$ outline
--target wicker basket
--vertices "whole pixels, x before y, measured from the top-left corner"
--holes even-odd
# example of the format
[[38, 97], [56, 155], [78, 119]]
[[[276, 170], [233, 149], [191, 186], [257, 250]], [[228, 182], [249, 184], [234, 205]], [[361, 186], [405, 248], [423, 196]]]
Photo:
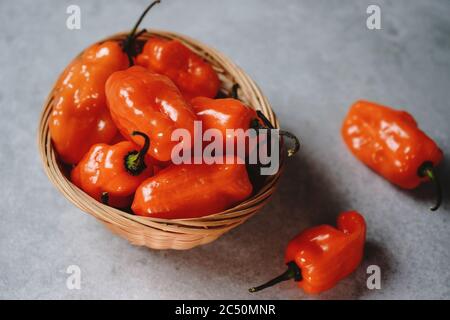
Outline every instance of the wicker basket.
[[[49, 118], [53, 104], [53, 88], [45, 102], [38, 130], [38, 142], [40, 154], [48, 177], [63, 194], [67, 198], [80, 209], [94, 216], [106, 225], [112, 231], [135, 245], [145, 246], [155, 249], [176, 249], [183, 250], [211, 242], [226, 232], [240, 225], [261, 209], [268, 200], [274, 191], [281, 173], [284, 160], [280, 162], [280, 169], [276, 175], [268, 177], [255, 195], [234, 207], [222, 212], [198, 218], [170, 220], [137, 216], [105, 205], [98, 202], [79, 189], [67, 179], [63, 168], [58, 162], [49, 132]], [[261, 110], [277, 129], [279, 126], [275, 116], [266, 98], [256, 84], [247, 74], [221, 53], [190, 38], [176, 33], [156, 30], [152, 30], [141, 35], [139, 41], [144, 41], [153, 35], [171, 39], [178, 39], [208, 61], [214, 68], [219, 75], [221, 82], [221, 92], [228, 94], [233, 84], [236, 83], [240, 85], [239, 98], [253, 108]], [[123, 40], [127, 33], [121, 33], [110, 37], [104, 40]]]

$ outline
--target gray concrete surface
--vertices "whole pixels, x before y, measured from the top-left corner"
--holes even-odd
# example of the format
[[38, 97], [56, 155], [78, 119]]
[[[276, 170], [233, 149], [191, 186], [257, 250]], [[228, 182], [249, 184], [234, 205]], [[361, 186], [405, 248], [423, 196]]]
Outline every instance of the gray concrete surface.
[[[49, 182], [42, 169], [36, 146], [36, 132], [39, 113], [48, 91], [61, 70], [84, 47], [107, 35], [130, 28], [147, 1], [19, 1], [0, 1], [0, 106], [0, 178], [0, 298], [38, 299], [145, 298], [203, 299], [207, 298], [346, 299], [450, 299], [449, 215], [450, 165], [448, 158], [450, 142], [450, 2], [446, 0], [420, 1], [337, 1], [166, 1], [154, 10], [146, 20], [144, 26], [171, 30], [192, 36], [224, 52], [250, 74], [267, 94], [284, 127], [300, 136], [303, 144], [302, 150], [288, 165], [279, 189], [268, 206], [250, 221], [210, 244], [187, 251], [155, 251], [133, 246], [113, 235], [92, 217], [75, 208]], [[443, 149], [447, 157], [439, 171], [446, 188], [446, 200], [438, 213], [430, 214], [427, 208], [433, 200], [432, 187], [424, 186], [414, 191], [402, 191], [374, 174], [352, 157], [342, 142], [339, 133], [341, 122], [350, 104], [361, 97], [408, 110], [417, 118], [421, 126]], [[348, 209], [357, 209], [365, 215], [368, 225], [368, 238], [364, 261], [359, 269], [333, 289], [318, 296], [307, 296], [292, 283], [286, 283], [256, 295], [247, 294], [247, 288], [260, 283], [284, 270], [282, 262], [284, 248], [289, 239], [303, 229], [321, 223], [334, 223], [337, 213]], [[82, 30], [70, 31], [65, 26], [66, 8], [70, 4], [80, 4], [82, 15]], [[379, 4], [382, 11], [382, 30], [371, 31], [366, 28], [366, 9], [369, 4]], [[373, 264], [380, 266], [382, 273], [382, 289], [369, 291], [366, 286], [366, 268]], [[66, 289], [66, 267], [77, 264], [82, 270], [81, 290]]]

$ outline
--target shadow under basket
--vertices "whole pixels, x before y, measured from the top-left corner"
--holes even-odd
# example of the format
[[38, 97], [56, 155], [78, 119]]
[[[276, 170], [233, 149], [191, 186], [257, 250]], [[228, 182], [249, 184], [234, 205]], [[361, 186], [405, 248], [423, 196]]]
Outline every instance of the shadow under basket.
[[[240, 225], [261, 209], [269, 200], [277, 185], [284, 163], [282, 155], [280, 161], [280, 169], [275, 175], [267, 177], [261, 187], [247, 200], [225, 211], [198, 218], [184, 219], [163, 219], [137, 216], [105, 205], [95, 200], [71, 183], [64, 173], [63, 165], [59, 163], [57, 155], [53, 147], [49, 130], [49, 120], [53, 105], [53, 88], [44, 105], [40, 120], [38, 131], [38, 144], [45, 171], [49, 178], [68, 200], [82, 210], [92, 215], [102, 222], [112, 231], [135, 245], [145, 246], [154, 249], [173, 249], [184, 250], [213, 241], [226, 232]], [[262, 112], [276, 128], [280, 127], [268, 101], [256, 84], [243, 70], [218, 51], [186, 36], [175, 33], [157, 30], [151, 30], [140, 36], [138, 40], [141, 44], [151, 36], [156, 36], [169, 39], [177, 39], [194, 51], [210, 63], [218, 74], [221, 81], [221, 93], [228, 96], [232, 87], [236, 82], [239, 86], [239, 98], [249, 106]], [[111, 40], [119, 41], [124, 39], [128, 33], [120, 33], [112, 36], [102, 41]]]

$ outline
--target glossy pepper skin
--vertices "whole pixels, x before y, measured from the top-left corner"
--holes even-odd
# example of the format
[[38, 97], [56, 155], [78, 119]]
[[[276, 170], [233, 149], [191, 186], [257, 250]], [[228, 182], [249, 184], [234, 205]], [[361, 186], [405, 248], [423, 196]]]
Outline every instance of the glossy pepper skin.
[[58, 80], [55, 87], [54, 106], [49, 125], [50, 132], [54, 146], [62, 160], [69, 164], [77, 164], [93, 144], [100, 143], [110, 143], [116, 140], [117, 129], [111, 118], [109, 111], [106, 105], [105, 88], [106, 81], [113, 72], [126, 69], [133, 64], [136, 54], [136, 39], [142, 32], [137, 33], [138, 28], [144, 17], [152, 7], [161, 1], [157, 0], [147, 6], [127, 37], [122, 42], [108, 41], [93, 45], [86, 50], [67, 67]]
[[[274, 127], [261, 111], [257, 111], [246, 105], [237, 99], [237, 87], [233, 86], [233, 94], [236, 98], [215, 99], [204, 97], [197, 97], [191, 100], [192, 107], [196, 114], [198, 119], [202, 121], [202, 126], [204, 130], [211, 129], [216, 129], [220, 131], [223, 137], [226, 137], [225, 144], [228, 140], [233, 139], [236, 146], [238, 139], [233, 135], [227, 134], [226, 129], [241, 129], [245, 131], [249, 129], [274, 129]], [[298, 138], [290, 132], [283, 130], [279, 130], [279, 134], [294, 141], [294, 147], [288, 149], [288, 156], [292, 156], [299, 150], [300, 144]], [[250, 140], [246, 139], [247, 146], [246, 149], [247, 153], [251, 152], [256, 144], [250, 143]], [[259, 140], [255, 138], [255, 143]]]
[[[218, 129], [227, 140], [231, 139], [236, 140], [234, 135], [227, 134], [226, 129], [243, 129], [244, 131], [250, 128], [257, 129], [259, 124], [257, 115], [255, 110], [247, 106], [240, 101], [232, 98], [218, 99], [213, 99], [205, 97], [197, 97], [191, 100], [192, 107], [200, 121], [202, 121], [202, 126], [204, 130], [211, 129]], [[226, 145], [226, 140], [224, 142]]]
[[240, 101], [232, 98], [215, 99], [204, 97], [197, 97], [191, 100], [192, 107], [197, 115], [198, 119], [202, 121], [204, 129], [214, 128], [220, 130], [225, 138], [226, 134], [226, 129], [235, 129], [240, 128], [246, 130], [252, 127], [252, 122], [258, 119], [257, 115], [255, 110], [247, 106]]
[[407, 112], [397, 110], [368, 101], [357, 101], [350, 109], [344, 121], [342, 128], [342, 135], [346, 144], [354, 155], [373, 170], [384, 177], [392, 183], [406, 189], [416, 188], [422, 182], [429, 179], [418, 174], [419, 167], [427, 162], [431, 162], [433, 166], [437, 166], [441, 161], [443, 157], [442, 151], [433, 140], [420, 130], [414, 118]]
[[109, 143], [117, 133], [117, 129], [111, 118], [106, 102], [104, 88], [107, 78], [114, 72], [128, 67], [128, 59], [118, 42], [108, 41], [100, 44], [95, 44], [86, 50], [67, 67], [58, 80], [55, 88], [54, 105], [49, 124], [50, 134], [55, 148], [63, 161], [69, 164], [77, 164], [83, 156], [94, 143]]
[[362, 215], [355, 211], [350, 211], [339, 214], [337, 221], [337, 228], [327, 225], [321, 225], [305, 230], [289, 242], [285, 255], [285, 262], [288, 266], [288, 270], [280, 276], [259, 287], [251, 288], [249, 292], [255, 292], [285, 280], [294, 279], [305, 292], [315, 294], [325, 291], [333, 287], [342, 279], [346, 277], [356, 269], [362, 260], [366, 234], [366, 224]]
[[233, 159], [233, 164], [220, 164], [189, 164], [173, 165], [160, 171], [157, 175], [148, 179], [141, 184], [136, 192], [132, 207], [133, 212], [138, 215], [170, 219], [176, 219], [200, 217], [222, 211], [248, 198], [252, 192], [252, 186], [249, 180], [245, 165], [239, 164]]
[[197, 118], [190, 105], [183, 97], [172, 81], [168, 77], [153, 72], [139, 66], [134, 66], [126, 70], [116, 72], [110, 76], [106, 83], [106, 94], [109, 108], [112, 118], [123, 136], [139, 145], [143, 142], [130, 135], [134, 131], [141, 131], [149, 136], [152, 144], [149, 150], [150, 155], [160, 161], [170, 161], [173, 147], [180, 142], [171, 141], [171, 135], [174, 130], [180, 128], [187, 129], [193, 138], [194, 134], [194, 122]]
[[405, 111], [397, 110], [368, 101], [358, 101], [352, 105], [344, 121], [341, 131], [344, 141], [354, 155], [369, 167], [392, 183], [402, 188], [413, 189], [423, 182], [431, 180], [435, 184], [437, 197], [436, 204], [430, 208], [433, 212], [438, 209], [442, 201], [442, 190], [434, 169], [443, 160], [443, 153], [436, 143], [421, 130], [412, 116]]
[[218, 77], [212, 66], [205, 61], [190, 49], [177, 40], [170, 40], [154, 37], [147, 41], [141, 54], [137, 56], [136, 63], [158, 73], [163, 74], [167, 76], [175, 83], [187, 100], [200, 96], [212, 98], [216, 96], [220, 86], [220, 82]]
[[363, 255], [363, 251], [366, 234], [366, 226], [364, 218], [358, 213], [354, 211], [350, 211], [339, 214], [337, 221], [337, 228], [326, 225], [314, 227], [303, 232], [292, 240], [286, 249], [285, 262], [294, 261], [301, 270], [302, 280], [298, 282], [299, 287], [308, 293], [319, 293], [333, 287], [337, 282], [346, 277], [356, 269], [361, 262]]
[[97, 200], [114, 207], [121, 208], [125, 208], [131, 205], [135, 191], [142, 182], [153, 174], [152, 159], [144, 153], [139, 160], [138, 145], [128, 141], [123, 141], [114, 145], [100, 144], [93, 145], [89, 151], [71, 172], [71, 179], [73, 183]]

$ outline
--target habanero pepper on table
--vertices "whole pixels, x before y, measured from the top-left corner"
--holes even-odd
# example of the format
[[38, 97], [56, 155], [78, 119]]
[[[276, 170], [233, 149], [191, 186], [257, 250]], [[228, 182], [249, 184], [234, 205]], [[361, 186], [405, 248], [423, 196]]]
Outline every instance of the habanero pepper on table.
[[133, 135], [143, 137], [145, 141], [142, 149], [138, 152], [136, 144], [128, 141], [123, 141], [114, 145], [100, 144], [93, 145], [89, 151], [71, 172], [71, 178], [72, 182], [95, 199], [113, 207], [122, 208], [126, 208], [130, 206], [133, 200], [134, 194], [139, 185], [153, 174], [153, 161], [147, 154], [150, 142], [148, 137], [144, 134], [140, 132], [134, 132]]
[[184, 97], [188, 100], [200, 96], [212, 98], [216, 96], [220, 87], [220, 81], [217, 74], [209, 63], [179, 41], [177, 40], [169, 40], [157, 37], [151, 37], [145, 44], [141, 54], [136, 57], [136, 63], [157, 73], [163, 74], [167, 76], [177, 85]]
[[250, 292], [257, 292], [280, 282], [292, 279], [298, 282], [298, 286], [308, 293], [319, 293], [327, 290], [333, 287], [342, 279], [346, 277], [354, 271], [361, 262], [363, 255], [366, 233], [366, 224], [362, 215], [355, 211], [349, 211], [340, 214], [337, 219], [337, 229], [328, 225], [321, 225], [305, 230], [289, 242], [285, 255], [285, 262], [288, 268], [286, 272], [270, 281], [260, 286], [249, 289]]
[[405, 111], [397, 110], [368, 101], [357, 101], [350, 109], [343, 123], [341, 131], [344, 141], [352, 153], [367, 166], [394, 184], [405, 189], [412, 189], [417, 187], [420, 183], [431, 180], [435, 183], [437, 195], [437, 202], [430, 210], [438, 210], [442, 200], [442, 190], [433, 169], [443, 160], [443, 152], [432, 139], [420, 130], [414, 118]]
[[146, 9], [124, 42], [108, 41], [93, 45], [86, 50], [65, 69], [55, 85], [54, 105], [49, 124], [50, 133], [54, 146], [63, 162], [70, 164], [77, 164], [93, 144], [100, 143], [109, 143], [117, 133], [117, 129], [106, 106], [106, 100], [104, 87], [109, 76], [116, 71], [123, 70], [133, 63], [134, 43], [137, 36], [136, 31], [145, 14], [159, 1], [155, 1]]

